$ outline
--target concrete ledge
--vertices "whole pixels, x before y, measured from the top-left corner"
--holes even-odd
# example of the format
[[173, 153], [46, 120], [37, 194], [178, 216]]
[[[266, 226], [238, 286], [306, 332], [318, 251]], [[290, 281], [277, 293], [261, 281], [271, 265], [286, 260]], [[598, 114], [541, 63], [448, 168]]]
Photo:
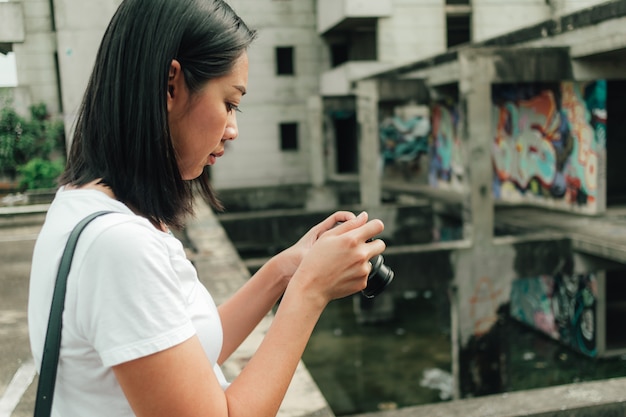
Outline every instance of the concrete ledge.
[[49, 205], [50, 204], [43, 204], [39, 205], [30, 205], [16, 206], [0, 207], [0, 228], [18, 228], [34, 226], [43, 224]]
[[12, 206], [0, 207], [0, 216], [12, 216], [23, 215], [38, 214], [42, 214], [46, 213], [50, 205], [48, 204], [37, 204], [33, 205], [20, 205]]
[[399, 410], [356, 415], [351, 417], [412, 417], [416, 416], [439, 417], [588, 417], [616, 417], [626, 415], [626, 377], [592, 382], [570, 384], [547, 388], [515, 392], [506, 394], [486, 396], [482, 397], [423, 406], [409, 407]]

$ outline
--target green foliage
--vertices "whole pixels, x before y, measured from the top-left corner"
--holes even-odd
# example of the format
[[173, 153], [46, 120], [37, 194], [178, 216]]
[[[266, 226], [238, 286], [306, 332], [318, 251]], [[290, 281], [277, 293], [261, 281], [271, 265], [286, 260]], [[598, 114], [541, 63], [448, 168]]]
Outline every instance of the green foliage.
[[37, 157], [27, 162], [26, 164], [18, 167], [18, 171], [21, 177], [19, 185], [21, 189], [41, 189], [54, 188], [56, 179], [62, 172], [64, 168], [64, 164], [61, 160], [49, 161]]
[[30, 118], [25, 118], [18, 114], [9, 101], [4, 101], [0, 110], [0, 174], [15, 179], [18, 174], [24, 176], [19, 183], [28, 189], [39, 188], [49, 188], [54, 186], [54, 181], [60, 173], [58, 167], [64, 165], [65, 147], [64, 126], [61, 121], [50, 119], [45, 104], [41, 103], [30, 107]]

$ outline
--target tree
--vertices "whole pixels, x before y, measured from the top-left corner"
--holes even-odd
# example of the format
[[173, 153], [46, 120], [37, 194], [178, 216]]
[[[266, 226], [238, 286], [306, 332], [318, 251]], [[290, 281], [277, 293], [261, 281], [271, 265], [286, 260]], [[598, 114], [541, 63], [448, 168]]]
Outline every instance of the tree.
[[63, 169], [65, 157], [65, 143], [63, 122], [50, 118], [44, 103], [37, 104], [30, 107], [30, 118], [24, 118], [17, 113], [9, 101], [5, 101], [0, 111], [0, 175], [7, 177], [12, 181], [20, 180], [20, 187], [28, 189], [39, 188], [50, 188]]

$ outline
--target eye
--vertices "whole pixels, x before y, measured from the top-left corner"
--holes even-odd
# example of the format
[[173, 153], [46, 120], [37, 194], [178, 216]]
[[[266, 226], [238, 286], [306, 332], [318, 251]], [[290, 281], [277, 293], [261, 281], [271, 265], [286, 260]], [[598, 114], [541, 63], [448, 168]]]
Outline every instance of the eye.
[[241, 111], [238, 106], [232, 103], [228, 103], [227, 101], [226, 106], [227, 110], [229, 113], [233, 111], [240, 112], [242, 112]]

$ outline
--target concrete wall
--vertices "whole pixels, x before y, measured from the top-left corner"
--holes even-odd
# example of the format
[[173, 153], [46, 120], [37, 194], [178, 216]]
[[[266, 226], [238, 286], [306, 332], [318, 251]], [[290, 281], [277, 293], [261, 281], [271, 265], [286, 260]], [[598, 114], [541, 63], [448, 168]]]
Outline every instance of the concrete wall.
[[24, 16], [23, 9], [21, 3], [15, 2], [0, 2], [0, 21], [3, 23], [0, 27], [0, 44], [20, 42], [23, 42], [25, 37]]
[[68, 136], [74, 121], [92, 70], [98, 48], [107, 25], [121, 0], [104, 0], [100, 1], [88, 0], [54, 0], [55, 14], [55, 22], [57, 33], [56, 38], [62, 90], [62, 98], [64, 114]]
[[[248, 92], [241, 104], [242, 113], [238, 114], [239, 138], [228, 145], [225, 157], [212, 170], [216, 189], [285, 184], [310, 183], [309, 140], [309, 130], [307, 120], [307, 102], [309, 97], [318, 94], [320, 69], [325, 67], [328, 60], [316, 31], [315, 0], [303, 0], [288, 2], [249, 0], [231, 0], [231, 4], [248, 25], [258, 30], [259, 36], [249, 51], [250, 66]], [[295, 75], [276, 76], [275, 47], [294, 46]], [[298, 123], [298, 150], [281, 151], [279, 123]]]
[[25, 37], [23, 43], [12, 44], [15, 55], [18, 86], [28, 89], [33, 103], [44, 102], [51, 114], [57, 114], [60, 110], [58, 88], [58, 81], [54, 54], [56, 49], [55, 40], [51, 18], [50, 2], [46, 0], [23, 0], [21, 4], [24, 16]]
[[478, 42], [527, 26], [537, 23], [550, 18], [550, 6], [544, 2], [539, 2], [535, 0], [521, 0], [513, 2], [509, 0], [472, 0], [472, 41]]
[[393, 0], [393, 13], [391, 17], [378, 19], [378, 33], [377, 42], [378, 60], [383, 62], [402, 63], [413, 61], [443, 52], [446, 48], [445, 0], [430, 0], [426, 6], [412, 0]]
[[472, 0], [472, 38], [473, 42], [480, 42], [528, 26], [565, 15], [604, 3], [608, 0], [581, 0], [577, 1], [567, 0], [550, 0], [543, 2], [532, 0], [522, 0], [514, 2], [507, 0]]
[[391, 13], [393, 0], [378, 0], [374, 2], [366, 0], [316, 0], [318, 13], [317, 16], [317, 26], [319, 33], [323, 33], [339, 23], [346, 18], [380, 17]]
[[567, 14], [600, 4], [609, 2], [606, 0], [579, 0], [575, 1], [567, 0], [550, 0], [549, 3], [555, 16], [561, 16]]

